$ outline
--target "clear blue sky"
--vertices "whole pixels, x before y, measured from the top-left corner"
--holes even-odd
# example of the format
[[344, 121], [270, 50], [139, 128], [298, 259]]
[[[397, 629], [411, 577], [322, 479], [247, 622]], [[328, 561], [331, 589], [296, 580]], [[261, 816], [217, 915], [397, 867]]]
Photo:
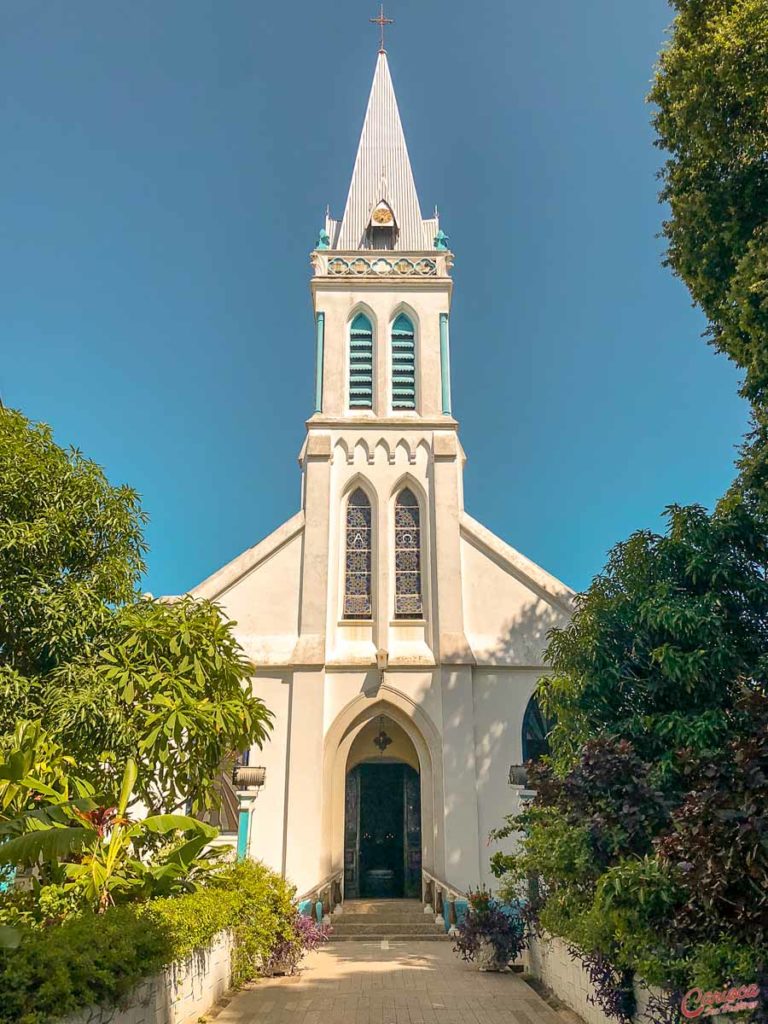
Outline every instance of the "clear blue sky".
[[[66, 0], [5, 0], [0, 11], [0, 387], [5, 402], [53, 425], [58, 441], [77, 445], [106, 468], [111, 480], [136, 486], [151, 517], [148, 590], [180, 593], [268, 533], [299, 507], [297, 458], [313, 396], [313, 347], [308, 256], [328, 201], [337, 217], [342, 211], [376, 56], [375, 4], [362, 0], [278, 3], [237, 0]], [[666, 503], [715, 501], [730, 481], [735, 447], [747, 421], [734, 370], [700, 340], [703, 324], [681, 284], [660, 266], [657, 165], [644, 95], [671, 14], [664, 0], [524, 3], [520, 0], [391, 0], [390, 61], [423, 210], [438, 204], [456, 256], [452, 338], [454, 405], [467, 455], [466, 502], [469, 512], [566, 583], [581, 589], [602, 566], [608, 547], [638, 527], [655, 526]]]

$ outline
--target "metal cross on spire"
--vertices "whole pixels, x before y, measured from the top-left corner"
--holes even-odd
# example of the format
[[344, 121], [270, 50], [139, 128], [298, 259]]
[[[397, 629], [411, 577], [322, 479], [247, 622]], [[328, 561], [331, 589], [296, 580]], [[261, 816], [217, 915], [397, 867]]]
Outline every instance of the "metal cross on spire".
[[369, 19], [370, 22], [379, 25], [380, 29], [380, 42], [379, 53], [385, 53], [384, 40], [385, 26], [395, 23], [393, 19], [386, 18], [384, 15], [384, 4], [381, 3], [378, 17]]

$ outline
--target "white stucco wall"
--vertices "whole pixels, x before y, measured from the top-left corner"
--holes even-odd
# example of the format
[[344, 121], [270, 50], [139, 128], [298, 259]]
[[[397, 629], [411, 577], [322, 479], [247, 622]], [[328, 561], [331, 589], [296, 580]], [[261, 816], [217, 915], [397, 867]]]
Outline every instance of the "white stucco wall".
[[489, 867], [490, 856], [499, 850], [512, 851], [513, 841], [486, 845], [490, 831], [501, 826], [506, 815], [519, 812], [519, 792], [508, 784], [509, 766], [522, 763], [522, 722], [527, 704], [541, 675], [541, 669], [499, 668], [479, 667], [473, 671], [473, 706], [478, 824], [479, 839], [484, 848], [480, 866], [480, 881], [492, 887], [495, 883]]
[[510, 664], [523, 666], [542, 665], [549, 628], [566, 624], [567, 616], [559, 602], [513, 568], [496, 553], [479, 544], [475, 538], [463, 531], [461, 543], [462, 575], [464, 602], [465, 630], [479, 664], [500, 665]]
[[284, 873], [286, 866], [287, 838], [287, 811], [285, 786], [291, 716], [292, 673], [286, 672], [278, 675], [257, 675], [253, 681], [253, 693], [261, 697], [274, 716], [270, 737], [261, 750], [257, 747], [252, 748], [249, 762], [253, 765], [263, 765], [267, 768], [265, 784], [259, 792], [252, 811], [250, 842], [253, 850], [258, 851], [257, 856], [278, 873]]

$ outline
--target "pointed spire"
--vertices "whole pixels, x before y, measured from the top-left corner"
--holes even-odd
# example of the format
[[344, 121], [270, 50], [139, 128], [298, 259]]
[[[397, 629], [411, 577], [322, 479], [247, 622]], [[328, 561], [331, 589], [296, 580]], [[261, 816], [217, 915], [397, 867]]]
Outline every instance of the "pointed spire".
[[398, 250], [424, 250], [433, 248], [434, 225], [432, 221], [423, 222], [386, 54], [383, 50], [378, 56], [375, 72], [344, 214], [334, 248], [353, 250], [365, 247], [365, 236], [374, 210], [380, 203], [386, 203], [392, 211], [397, 228], [394, 248]]

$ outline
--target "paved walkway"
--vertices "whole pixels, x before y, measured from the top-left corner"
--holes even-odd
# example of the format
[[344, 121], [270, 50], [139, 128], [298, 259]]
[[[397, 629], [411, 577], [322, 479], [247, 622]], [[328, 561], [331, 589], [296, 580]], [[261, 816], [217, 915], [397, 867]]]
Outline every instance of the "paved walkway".
[[543, 1001], [517, 973], [483, 973], [457, 959], [449, 942], [393, 942], [389, 948], [382, 948], [382, 943], [334, 943], [306, 957], [299, 977], [264, 980], [237, 994], [216, 1018], [216, 1024], [376, 1024], [562, 1024], [562, 1018]]

